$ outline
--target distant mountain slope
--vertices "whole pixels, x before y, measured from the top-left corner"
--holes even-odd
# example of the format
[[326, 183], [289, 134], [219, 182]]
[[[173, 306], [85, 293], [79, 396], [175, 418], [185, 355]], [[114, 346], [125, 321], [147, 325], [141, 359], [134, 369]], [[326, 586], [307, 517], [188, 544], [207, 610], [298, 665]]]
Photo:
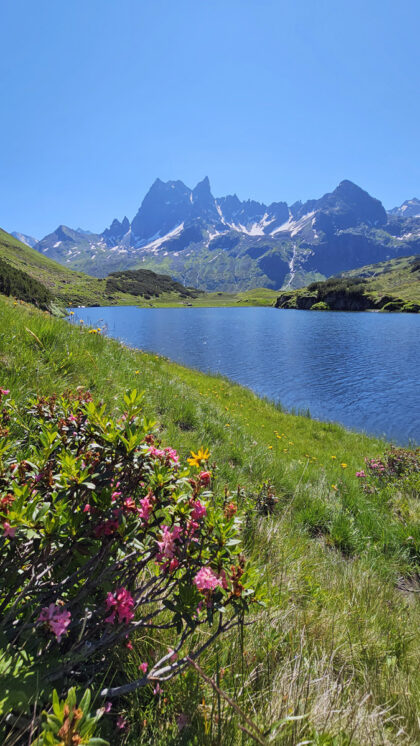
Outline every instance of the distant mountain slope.
[[38, 242], [38, 239], [35, 238], [31, 236], [26, 235], [22, 233], [14, 232], [12, 232], [11, 235], [18, 240], [23, 243], [33, 248]]
[[10, 294], [25, 300], [30, 300], [30, 294], [44, 308], [49, 301], [56, 299], [63, 304], [72, 305], [112, 305], [118, 303], [137, 303], [140, 296], [147, 298], [159, 297], [163, 295], [174, 300], [183, 300], [196, 297], [201, 294], [191, 288], [185, 288], [170, 277], [143, 270], [112, 275], [106, 279], [98, 279], [76, 272], [41, 254], [0, 229], [0, 293]]
[[277, 298], [276, 308], [295, 308], [309, 310], [372, 310], [420, 312], [420, 255], [416, 256], [404, 257], [366, 266], [331, 278], [323, 282], [310, 283], [306, 288], [281, 293]]
[[35, 245], [38, 251], [64, 265], [101, 278], [112, 272], [138, 268], [147, 268], [170, 275], [184, 285], [199, 287], [208, 291], [222, 290], [232, 292], [260, 286], [273, 289], [301, 287], [311, 281], [320, 279], [364, 265], [420, 252], [420, 220], [416, 206], [420, 201], [414, 199], [387, 213], [381, 202], [350, 181], [344, 180], [331, 192], [318, 199], [295, 203], [289, 207], [283, 200], [267, 205], [252, 200], [242, 201], [235, 195], [214, 198], [207, 176], [192, 190], [180, 181], [155, 181], [132, 221], [114, 219], [110, 226], [99, 235], [61, 225]]
[[420, 217], [420, 200], [416, 198], [412, 198], [414, 199], [407, 200], [399, 207], [395, 207], [389, 211], [389, 215], [396, 215], [405, 218], [416, 217]]

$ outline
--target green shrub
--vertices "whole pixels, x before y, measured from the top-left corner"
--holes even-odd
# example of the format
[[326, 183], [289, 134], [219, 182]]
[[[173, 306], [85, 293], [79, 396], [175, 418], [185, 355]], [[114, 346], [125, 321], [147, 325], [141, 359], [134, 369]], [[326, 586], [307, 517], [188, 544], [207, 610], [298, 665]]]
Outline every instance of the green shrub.
[[[137, 644], [152, 635], [155, 641], [155, 655], [144, 661], [137, 679], [128, 684], [129, 691], [175, 677], [188, 665], [187, 655], [194, 659], [203, 649], [242, 619], [253, 591], [247, 587], [247, 570], [240, 548], [236, 511], [216, 504], [209, 489], [212, 476], [206, 467], [210, 453], [202, 448], [188, 459], [191, 469], [181, 466], [176, 450], [161, 447], [152, 432], [153, 424], [142, 415], [142, 395], [135, 390], [124, 395], [124, 413], [115, 420], [82, 389], [62, 396], [38, 397], [18, 410], [6, 389], [0, 389], [0, 504], [0, 654], [2, 662], [0, 677], [0, 713], [31, 714], [36, 700], [38, 709], [50, 701], [53, 686], [61, 691], [77, 680], [81, 686], [94, 682], [108, 699], [125, 693], [125, 684], [109, 689], [113, 674], [106, 656], [117, 648], [130, 646], [133, 634]], [[158, 635], [165, 632], [165, 643], [160, 650]], [[207, 626], [207, 635], [199, 634]]]
[[310, 310], [319, 311], [329, 311], [330, 309], [329, 305], [326, 303], [322, 301], [321, 301], [312, 305]]

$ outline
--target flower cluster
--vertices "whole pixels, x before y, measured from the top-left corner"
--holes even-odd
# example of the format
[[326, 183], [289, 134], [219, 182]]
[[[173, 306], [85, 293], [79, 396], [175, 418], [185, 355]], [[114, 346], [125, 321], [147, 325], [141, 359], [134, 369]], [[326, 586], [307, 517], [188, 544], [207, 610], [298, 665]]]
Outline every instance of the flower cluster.
[[217, 587], [223, 587], [223, 579], [217, 575], [210, 567], [202, 567], [199, 571], [195, 576], [193, 581], [197, 588], [199, 592], [213, 591]]
[[47, 623], [48, 626], [52, 633], [56, 636], [57, 642], [60, 642], [62, 636], [66, 631], [70, 624], [71, 620], [71, 613], [56, 604], [52, 603], [47, 607], [43, 608], [38, 618], [38, 621]]
[[133, 606], [134, 608], [134, 600], [130, 593], [127, 589], [122, 587], [116, 590], [114, 593], [108, 592], [106, 600], [106, 607], [107, 611], [112, 610], [110, 615], [104, 621], [113, 625], [116, 621], [121, 624], [128, 624], [134, 617]]

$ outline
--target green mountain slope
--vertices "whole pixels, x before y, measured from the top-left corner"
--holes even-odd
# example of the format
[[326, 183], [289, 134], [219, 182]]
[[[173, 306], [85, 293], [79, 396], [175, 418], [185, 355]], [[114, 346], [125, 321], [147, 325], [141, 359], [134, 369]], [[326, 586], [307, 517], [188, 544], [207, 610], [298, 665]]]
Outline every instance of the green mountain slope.
[[385, 294], [395, 295], [408, 302], [412, 302], [420, 304], [420, 255], [415, 256], [406, 256], [375, 264], [367, 265], [358, 269], [343, 273], [342, 277], [359, 277], [368, 281], [368, 293], [376, 297]]
[[410, 256], [365, 266], [328, 279], [324, 282], [315, 282], [302, 289], [280, 293], [275, 306], [281, 308], [292, 308], [310, 310], [342, 310], [353, 311], [370, 310], [420, 312], [420, 256]]

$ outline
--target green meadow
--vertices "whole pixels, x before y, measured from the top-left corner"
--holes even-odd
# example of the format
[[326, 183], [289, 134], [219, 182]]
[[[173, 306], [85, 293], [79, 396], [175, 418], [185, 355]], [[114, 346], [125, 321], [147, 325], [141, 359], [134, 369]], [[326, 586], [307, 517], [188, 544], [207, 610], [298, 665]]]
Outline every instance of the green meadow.
[[[416, 474], [369, 492], [354, 474], [365, 467], [365, 459], [382, 455], [388, 446], [384, 442], [341, 427], [292, 414], [221, 377], [207, 375], [179, 366], [161, 357], [133, 349], [21, 303], [0, 296], [0, 386], [8, 388], [18, 405], [34, 393], [49, 394], [84, 387], [113, 411], [118, 411], [124, 391], [135, 388], [145, 392], [145, 413], [154, 420], [161, 444], [176, 448], [183, 459], [201, 447], [209, 448], [216, 495], [230, 494], [244, 516], [243, 538], [248, 558], [253, 566], [260, 605], [255, 606], [244, 626], [233, 630], [202, 655], [199, 662], [206, 676], [214, 680], [213, 687], [193, 670], [163, 686], [163, 696], [155, 697], [147, 688], [121, 700], [117, 705], [131, 727], [121, 735], [103, 734], [111, 743], [239, 745], [256, 742], [286, 745], [358, 746], [420, 743], [418, 708], [420, 689], [419, 587], [420, 507]], [[135, 678], [139, 660], [135, 651], [115, 650], [112, 660], [117, 681]], [[258, 727], [258, 737], [247, 732], [245, 715]], [[252, 303], [253, 294], [242, 294], [244, 303]], [[220, 692], [227, 695], [238, 706], [234, 709]], [[179, 713], [184, 717], [185, 727], [179, 728]], [[268, 509], [267, 495], [275, 497]]]

